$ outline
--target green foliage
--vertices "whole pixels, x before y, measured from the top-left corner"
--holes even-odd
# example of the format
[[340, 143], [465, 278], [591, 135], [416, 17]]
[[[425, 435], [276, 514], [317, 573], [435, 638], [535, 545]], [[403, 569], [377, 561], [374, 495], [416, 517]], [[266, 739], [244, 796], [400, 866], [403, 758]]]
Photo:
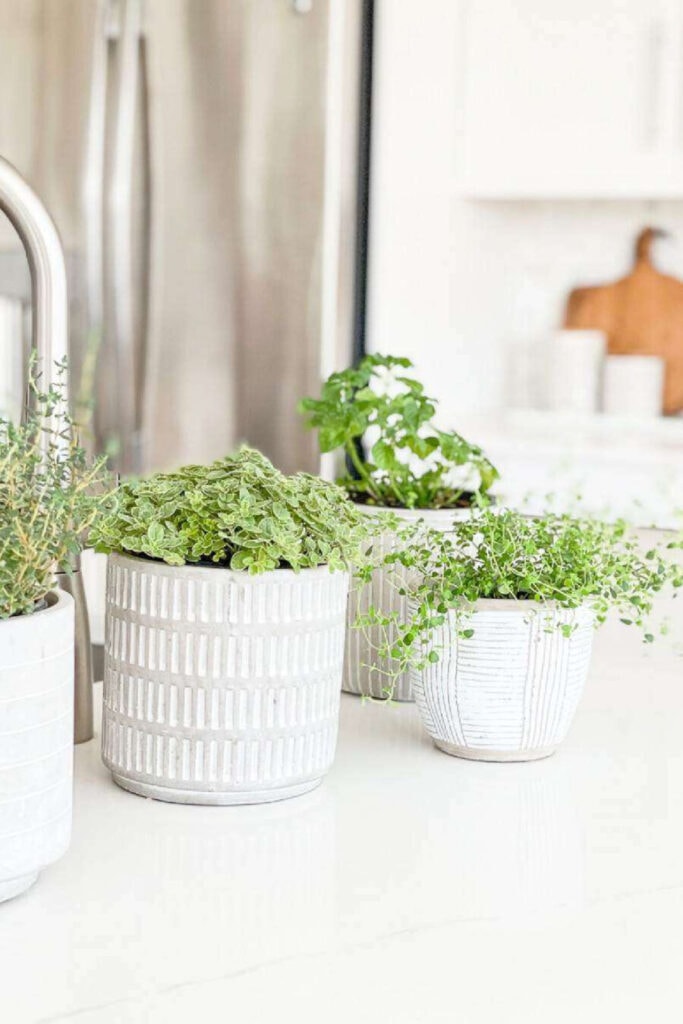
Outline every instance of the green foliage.
[[[522, 600], [541, 607], [549, 605], [566, 609], [589, 607], [598, 626], [612, 609], [617, 611], [623, 623], [645, 629], [655, 595], [667, 587], [683, 587], [683, 567], [664, 552], [682, 546], [678, 540], [644, 551], [624, 522], [608, 523], [586, 518], [578, 519], [563, 515], [550, 515], [534, 518], [513, 510], [475, 509], [470, 520], [455, 522], [449, 534], [426, 528], [423, 523], [402, 528], [398, 546], [380, 562], [395, 587], [410, 598], [409, 622], [403, 623], [372, 608], [358, 619], [357, 627], [382, 626], [388, 639], [378, 652], [381, 658], [392, 659], [391, 678], [410, 667], [420, 668], [440, 657], [432, 642], [433, 634], [453, 612], [459, 637], [469, 638], [476, 632], [475, 602], [484, 598]], [[361, 582], [368, 582], [373, 567], [365, 564], [358, 572]], [[572, 626], [560, 626], [565, 634], [571, 634]], [[644, 640], [651, 641], [654, 635], [645, 631]]]
[[135, 553], [173, 565], [208, 562], [256, 574], [286, 566], [298, 570], [327, 563], [334, 570], [346, 569], [358, 553], [360, 541], [365, 532], [364, 520], [341, 488], [304, 473], [288, 477], [279, 472], [260, 452], [244, 447], [239, 452], [207, 466], [188, 466], [172, 473], [158, 473], [146, 479], [124, 483], [117, 492], [117, 507], [97, 523], [92, 535], [98, 550]]
[[31, 410], [20, 426], [0, 418], [0, 619], [31, 612], [54, 585], [56, 568], [67, 570], [82, 548], [84, 537], [98, 512], [109, 500], [104, 490], [106, 478], [103, 461], [90, 461], [79, 443], [77, 429], [67, 410], [64, 398], [66, 365], [59, 364], [57, 384], [46, 393], [41, 391], [34, 360], [31, 365], [30, 386]]
[[[490, 488], [499, 474], [480, 450], [455, 433], [439, 430], [433, 424], [436, 408], [435, 401], [425, 395], [423, 385], [403, 373], [412, 367], [410, 359], [368, 354], [356, 368], [332, 374], [324, 384], [320, 398], [304, 398], [298, 408], [307, 418], [307, 425], [318, 429], [320, 450], [324, 453], [342, 448], [358, 476], [345, 475], [339, 482], [355, 500], [374, 505], [411, 508], [444, 508], [470, 505]], [[362, 439], [370, 446], [368, 461], [363, 461], [357, 451]]]

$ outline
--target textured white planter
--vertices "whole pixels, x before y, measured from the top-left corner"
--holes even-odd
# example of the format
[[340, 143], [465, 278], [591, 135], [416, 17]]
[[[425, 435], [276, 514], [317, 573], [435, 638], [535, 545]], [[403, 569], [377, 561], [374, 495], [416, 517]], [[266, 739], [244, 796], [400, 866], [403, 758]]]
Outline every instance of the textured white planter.
[[[375, 572], [371, 583], [361, 588], [354, 582], [349, 597], [344, 672], [342, 689], [346, 692], [379, 698], [386, 697], [386, 688], [389, 683], [386, 673], [391, 664], [379, 658], [376, 652], [383, 639], [383, 631], [376, 626], [366, 631], [352, 628], [358, 613], [365, 613], [372, 605], [384, 614], [398, 613], [399, 621], [407, 621], [407, 598], [397, 592], [396, 585], [391, 583], [389, 571], [380, 569]], [[423, 520], [428, 527], [446, 532], [450, 530], [455, 519], [466, 520], [471, 514], [469, 509], [410, 510], [380, 508], [358, 505], [361, 511], [369, 515], [390, 511], [407, 524]], [[398, 677], [394, 685], [393, 700], [410, 701], [414, 699], [410, 677], [407, 671]], [[388, 532], [380, 535], [374, 542], [374, 553], [383, 556], [396, 548], [396, 533]]]
[[73, 600], [64, 590], [49, 593], [47, 609], [30, 614], [0, 621], [0, 901], [8, 899], [26, 890], [36, 879], [41, 870], [61, 857], [69, 845], [72, 808], [74, 643], [73, 638]]
[[255, 576], [220, 568], [193, 566], [175, 567], [129, 556], [111, 555], [107, 575], [103, 733], [103, 759], [118, 784], [135, 793], [173, 802], [211, 804], [261, 803], [298, 795], [316, 787], [332, 764], [337, 738], [348, 576], [322, 567], [300, 571], [280, 570]]
[[[593, 617], [589, 609], [564, 610], [521, 601], [481, 600], [470, 620], [475, 634], [467, 640], [456, 637], [454, 612], [432, 639], [441, 659], [419, 672], [411, 672], [416, 701], [426, 729], [439, 749], [454, 755], [475, 760], [522, 761], [550, 756], [567, 735], [582, 693], [590, 661], [593, 633]], [[570, 637], [565, 637], [557, 627], [558, 622], [578, 625]]]

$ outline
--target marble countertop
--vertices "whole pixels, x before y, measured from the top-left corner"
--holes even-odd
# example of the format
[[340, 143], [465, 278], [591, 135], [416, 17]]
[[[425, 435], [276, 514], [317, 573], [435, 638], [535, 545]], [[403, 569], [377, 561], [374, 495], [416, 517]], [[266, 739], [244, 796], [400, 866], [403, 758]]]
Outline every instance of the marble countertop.
[[683, 655], [672, 639], [650, 647], [612, 623], [597, 637], [589, 687], [569, 738], [559, 753], [546, 761], [520, 765], [474, 764], [438, 753], [422, 733], [414, 706], [384, 707], [344, 695], [338, 756], [331, 774], [318, 791], [291, 801], [259, 807], [207, 808], [164, 805], [119, 791], [100, 764], [97, 739], [76, 750], [75, 822], [72, 850], [24, 896], [0, 908], [0, 1001], [2, 1024], [173, 1024], [189, 1021], [410, 1024], [423, 1021], [465, 1024], [563, 1024], [673, 1020], [682, 1001], [681, 934], [683, 927]]

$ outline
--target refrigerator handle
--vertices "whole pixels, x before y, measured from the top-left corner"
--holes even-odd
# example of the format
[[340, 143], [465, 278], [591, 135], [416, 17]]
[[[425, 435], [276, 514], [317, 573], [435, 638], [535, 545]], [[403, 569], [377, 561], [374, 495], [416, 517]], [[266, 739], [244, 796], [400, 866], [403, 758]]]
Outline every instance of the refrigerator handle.
[[106, 114], [108, 79], [108, 41], [114, 34], [112, 18], [113, 12], [110, 0], [98, 0], [95, 9], [88, 112], [82, 199], [85, 239], [85, 269], [87, 328], [85, 366], [94, 366], [102, 343], [104, 330], [103, 203], [105, 170]]
[[112, 302], [112, 338], [118, 379], [116, 383], [118, 398], [118, 429], [120, 444], [120, 469], [125, 472], [137, 472], [140, 468], [139, 433], [139, 408], [140, 384], [138, 377], [142, 367], [142, 359], [136, 359], [135, 342], [136, 329], [133, 286], [133, 196], [135, 167], [136, 109], [140, 80], [142, 17], [142, 0], [120, 0], [119, 62], [118, 89], [113, 130], [111, 173], [105, 213], [105, 272], [108, 277], [107, 290]]

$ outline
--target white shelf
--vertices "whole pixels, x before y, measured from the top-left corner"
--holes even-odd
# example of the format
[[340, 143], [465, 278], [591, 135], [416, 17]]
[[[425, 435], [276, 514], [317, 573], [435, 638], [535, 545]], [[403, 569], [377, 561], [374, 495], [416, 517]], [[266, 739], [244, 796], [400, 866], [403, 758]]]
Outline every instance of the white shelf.
[[616, 180], [604, 184], [582, 183], [575, 180], [550, 184], [546, 181], [536, 184], [527, 181], [517, 184], [509, 181], [489, 183], [484, 180], [455, 177], [454, 191], [455, 197], [474, 202], [583, 202], [591, 201], [608, 202], [625, 202], [683, 201], [683, 180], [667, 184], [658, 179], [651, 183], [643, 182], [630, 186]]
[[683, 416], [642, 419], [601, 414], [577, 414], [528, 409], [509, 409], [488, 420], [472, 421], [478, 428], [502, 438], [518, 439], [523, 438], [548, 446], [580, 448], [589, 445], [594, 452], [603, 448], [606, 454], [615, 453], [622, 449], [632, 451], [634, 447], [656, 459], [662, 456], [667, 457], [670, 452], [679, 454], [683, 460]]

